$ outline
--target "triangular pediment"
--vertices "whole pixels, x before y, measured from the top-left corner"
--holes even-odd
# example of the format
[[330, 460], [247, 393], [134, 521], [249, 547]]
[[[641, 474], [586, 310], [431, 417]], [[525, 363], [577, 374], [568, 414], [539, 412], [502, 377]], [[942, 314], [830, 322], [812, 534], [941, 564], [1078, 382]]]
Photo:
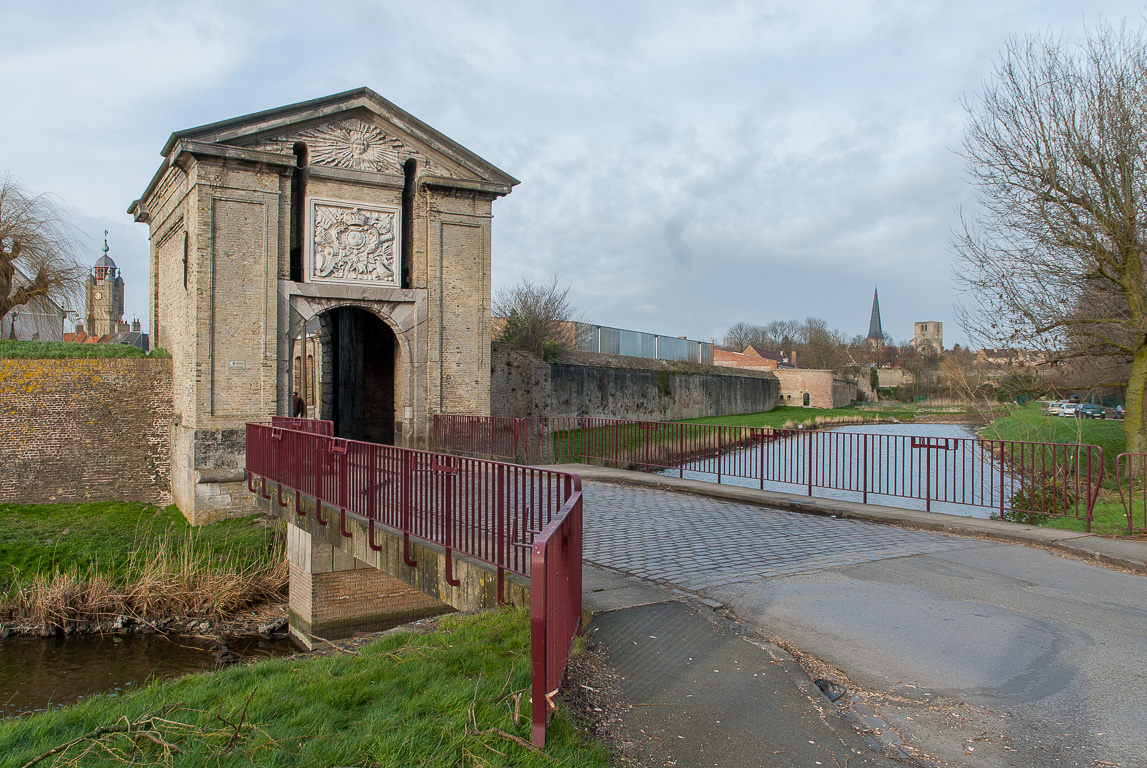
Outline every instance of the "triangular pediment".
[[407, 159], [416, 159], [420, 176], [434, 176], [489, 183], [507, 187], [515, 186], [518, 181], [464, 147], [390, 103], [367, 87], [174, 133], [163, 150], [166, 156], [180, 139], [222, 144], [291, 156], [298, 141], [307, 144], [309, 164], [401, 176]]

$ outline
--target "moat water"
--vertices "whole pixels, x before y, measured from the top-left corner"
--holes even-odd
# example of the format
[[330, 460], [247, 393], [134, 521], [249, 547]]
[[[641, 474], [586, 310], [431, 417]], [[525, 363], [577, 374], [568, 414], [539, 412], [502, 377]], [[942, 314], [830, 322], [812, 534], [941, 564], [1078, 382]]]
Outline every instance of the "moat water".
[[[1016, 486], [1014, 480], [1005, 473], [1001, 476], [998, 463], [976, 443], [973, 429], [961, 424], [912, 424], [848, 425], [823, 431], [827, 432], [875, 436], [869, 442], [869, 448], [877, 458], [868, 462], [869, 488], [876, 488], [880, 478], [886, 487], [898, 489], [899, 493], [887, 495], [869, 492], [868, 503], [905, 508], [984, 518], [991, 516], [999, 506], [1002, 484], [1004, 498], [1010, 497]], [[721, 483], [805, 495], [808, 487], [802, 482], [790, 483], [735, 476], [746, 468], [773, 466], [786, 463], [800, 466], [805, 462], [808, 433], [796, 433], [790, 438], [730, 451], [723, 461]], [[818, 479], [851, 473], [854, 479], [859, 471], [859, 446], [845, 440], [838, 443], [838, 455], [818, 469]], [[710, 482], [717, 482], [712, 462], [694, 463], [694, 470], [687, 461], [684, 467], [664, 470], [660, 474]], [[813, 486], [811, 496], [848, 501], [862, 501], [860, 492]], [[932, 450], [930, 472], [923, 467], [925, 449], [912, 448], [907, 436], [922, 438], [930, 445], [950, 445], [957, 450]], [[936, 500], [961, 498], [975, 503], [951, 503]], [[900, 437], [902, 441], [882, 442], [880, 436]], [[885, 453], [873, 450], [873, 446], [884, 446]], [[926, 493], [923, 482], [931, 485]]]
[[[11, 637], [0, 639], [0, 719], [20, 716], [78, 702], [88, 697], [99, 695], [119, 696], [145, 685], [154, 680], [164, 680], [194, 673], [214, 671], [219, 668], [213, 645], [194, 637], [135, 634], [114, 634], [55, 637]], [[228, 649], [242, 660], [289, 655], [296, 651], [287, 640], [271, 641], [256, 637], [229, 643]]]

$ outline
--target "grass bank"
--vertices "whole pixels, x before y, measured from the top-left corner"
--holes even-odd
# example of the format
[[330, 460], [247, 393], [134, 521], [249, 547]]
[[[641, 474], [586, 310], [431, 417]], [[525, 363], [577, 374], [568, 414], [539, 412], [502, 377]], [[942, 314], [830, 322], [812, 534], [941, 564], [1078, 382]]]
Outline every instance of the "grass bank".
[[[0, 722], [0, 751], [9, 765], [21, 766], [55, 748], [63, 748], [38, 765], [118, 766], [127, 763], [174, 766], [335, 766], [339, 765], [418, 766], [609, 766], [611, 757], [603, 747], [588, 741], [562, 708], [553, 716], [544, 755], [523, 746], [529, 739], [529, 613], [510, 609], [443, 618], [431, 632], [399, 631], [353, 652], [319, 658], [272, 660], [152, 685], [123, 697], [102, 696], [20, 720]], [[96, 733], [98, 728], [121, 728], [119, 732]]]
[[996, 419], [979, 431], [980, 436], [989, 439], [1097, 445], [1104, 450], [1106, 472], [1114, 478], [1114, 462], [1117, 455], [1125, 450], [1124, 421], [1114, 420], [1068, 418], [1048, 414], [1037, 404], [1033, 403], [1023, 407], [1012, 407], [1006, 416]]
[[0, 359], [65, 359], [88, 358], [131, 358], [154, 357], [170, 357], [164, 349], [155, 349], [149, 354], [136, 347], [122, 344], [94, 344], [48, 341], [34, 341], [0, 340]]
[[[1115, 484], [1115, 459], [1126, 447], [1123, 421], [1067, 418], [1047, 414], [1036, 402], [1023, 407], [1013, 407], [1007, 415], [995, 420], [978, 432], [981, 437], [990, 439], [1096, 445], [1103, 449], [1105, 478], [1093, 510], [1092, 532], [1103, 535], [1126, 535], [1127, 521], [1124, 508]], [[1082, 520], [1050, 518], [1044, 525], [1048, 527], [1083, 531], [1086, 527]]]
[[147, 619], [201, 616], [225, 618], [250, 605], [284, 598], [286, 587], [286, 570], [282, 534], [278, 525], [266, 526], [257, 518], [224, 521], [193, 530], [174, 506], [165, 509], [119, 501], [75, 504], [19, 505], [0, 504], [0, 620], [49, 627], [67, 627], [122, 615]]
[[722, 425], [742, 427], [803, 428], [829, 427], [853, 424], [888, 422], [894, 420], [904, 422], [944, 419], [962, 420], [980, 413], [973, 406], [932, 406], [925, 404], [884, 403], [874, 404], [857, 404], [835, 409], [829, 409], [793, 406], [780, 406], [770, 411], [750, 414], [710, 417], [688, 420], [684, 423]]

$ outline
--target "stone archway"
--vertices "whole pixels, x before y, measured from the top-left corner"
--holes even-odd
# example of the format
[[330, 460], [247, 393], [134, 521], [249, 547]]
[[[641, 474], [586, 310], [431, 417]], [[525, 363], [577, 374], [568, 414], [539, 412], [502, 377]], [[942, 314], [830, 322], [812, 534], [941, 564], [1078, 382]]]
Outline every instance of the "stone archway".
[[[312, 333], [319, 391], [312, 416], [334, 421], [337, 436], [366, 441], [411, 446], [426, 416], [425, 385], [425, 357], [417, 353], [426, 345], [425, 299], [405, 291], [383, 300], [334, 298], [315, 295], [308, 286], [301, 286], [284, 296], [292, 339], [316, 326], [318, 332]], [[289, 357], [279, 371], [286, 381], [293, 381], [293, 357]]]

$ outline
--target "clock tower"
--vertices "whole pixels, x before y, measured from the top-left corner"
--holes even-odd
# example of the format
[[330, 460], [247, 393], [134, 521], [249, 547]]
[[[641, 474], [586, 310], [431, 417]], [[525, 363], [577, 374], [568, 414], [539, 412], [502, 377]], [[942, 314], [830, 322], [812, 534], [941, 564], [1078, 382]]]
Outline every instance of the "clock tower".
[[86, 331], [93, 336], [110, 335], [126, 329], [123, 319], [124, 307], [124, 282], [115, 263], [108, 255], [107, 232], [105, 231], [103, 254], [93, 267], [86, 286]]

